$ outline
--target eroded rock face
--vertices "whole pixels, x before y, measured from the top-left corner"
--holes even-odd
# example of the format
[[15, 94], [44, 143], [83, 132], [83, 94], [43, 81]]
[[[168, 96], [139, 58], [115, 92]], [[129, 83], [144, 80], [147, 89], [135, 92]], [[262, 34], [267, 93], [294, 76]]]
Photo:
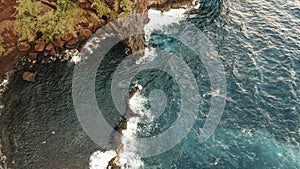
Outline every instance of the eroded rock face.
[[24, 72], [22, 77], [23, 79], [24, 80], [30, 82], [35, 82], [36, 78], [36, 74], [34, 73], [28, 72]]

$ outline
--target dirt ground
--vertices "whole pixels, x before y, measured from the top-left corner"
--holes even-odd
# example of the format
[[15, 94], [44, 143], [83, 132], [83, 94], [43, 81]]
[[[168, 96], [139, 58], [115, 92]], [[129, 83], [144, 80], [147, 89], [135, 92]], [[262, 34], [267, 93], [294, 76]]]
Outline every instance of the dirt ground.
[[14, 6], [16, 6], [16, 1], [14, 0], [6, 1], [8, 0], [0, 0], [0, 33], [4, 41], [3, 45], [6, 50], [0, 57], [0, 83], [5, 77], [5, 73], [13, 69], [14, 65], [18, 62], [19, 58], [23, 53], [18, 51], [17, 50], [17, 46], [18, 38], [15, 32], [14, 33], [13, 25], [15, 18], [16, 11]]

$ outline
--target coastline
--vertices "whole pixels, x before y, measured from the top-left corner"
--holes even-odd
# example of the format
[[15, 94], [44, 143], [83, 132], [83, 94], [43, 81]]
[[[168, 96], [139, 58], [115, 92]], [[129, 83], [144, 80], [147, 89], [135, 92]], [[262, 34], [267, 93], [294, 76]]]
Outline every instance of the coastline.
[[[80, 51], [82, 47], [91, 36], [97, 30], [106, 24], [110, 19], [110, 14], [106, 14], [101, 17], [97, 16], [97, 11], [92, 6], [93, 0], [86, 0], [75, 2], [75, 12], [74, 17], [79, 19], [75, 19], [73, 24], [76, 34], [68, 33], [63, 36], [58, 37], [52, 41], [48, 42], [42, 39], [41, 35], [34, 35], [34, 41], [22, 40], [20, 42], [20, 37], [16, 31], [16, 27], [15, 23], [16, 19], [18, 5], [17, 0], [12, 1], [0, 1], [0, 20], [0, 34], [3, 40], [2, 44], [5, 50], [0, 57], [0, 84], [5, 78], [5, 74], [19, 65], [26, 65], [26, 67], [29, 71], [35, 64], [46, 64], [57, 61], [65, 61], [71, 58], [65, 57], [64, 53], [66, 49], [72, 50], [73, 49]], [[178, 0], [173, 1], [171, 0], [160, 0], [144, 1], [146, 0], [139, 1], [135, 0], [133, 4], [133, 13], [145, 13], [150, 9], [158, 10], [162, 12], [180, 8], [189, 8], [196, 3], [192, 0], [186, 0], [182, 1]], [[143, 48], [144, 40], [141, 39], [144, 37], [136, 37], [141, 38], [139, 44], [137, 45], [130, 41], [137, 40], [128, 40], [124, 42], [128, 48], [128, 51], [132, 52], [137, 51]], [[43, 11], [50, 11], [49, 7], [55, 7], [55, 1], [51, 0], [47, 1], [41, 1], [41, 7]], [[120, 10], [117, 14], [121, 14]]]
[[[19, 42], [18, 40], [18, 36], [13, 29], [12, 22], [15, 18], [16, 11], [13, 6], [16, 5], [16, 1], [9, 2], [0, 2], [3, 7], [7, 6], [8, 8], [4, 11], [8, 14], [0, 16], [0, 23], [4, 22], [2, 29], [5, 30], [2, 34], [7, 34], [4, 38], [5, 48], [6, 50], [2, 56], [0, 56], [0, 83], [7, 85], [9, 81], [9, 76], [7, 76], [7, 72], [11, 72], [13, 75], [16, 70], [20, 72], [31, 72], [35, 73], [36, 67], [53, 63], [58, 62], [70, 61], [73, 57], [66, 53], [67, 50], [76, 52], [81, 50], [82, 47], [95, 31], [96, 31], [109, 21], [101, 18], [95, 23], [92, 24], [88, 23], [78, 23], [81, 27], [76, 36], [69, 34], [59, 38], [52, 42], [47, 42], [37, 37], [34, 41], [30, 42], [25, 41]], [[1, 126], [0, 155], [1, 168], [6, 169], [7, 165], [5, 162], [8, 158], [4, 155], [9, 151], [6, 144], [8, 144], [6, 133], [7, 124], [3, 121], [6, 119], [2, 119]], [[172, 7], [168, 1], [160, 1], [156, 4], [152, 2], [144, 2], [143, 5], [137, 4], [140, 8], [135, 11], [140, 12], [146, 12], [148, 6], [150, 6], [161, 11], [166, 10], [170, 10]], [[128, 41], [124, 42], [131, 52], [141, 49], [143, 45], [139, 44], [135, 46]], [[88, 11], [87, 15], [92, 12], [89, 6], [82, 6], [82, 4], [78, 4], [82, 9]], [[143, 38], [139, 39], [141, 43], [145, 43]], [[179, 2], [185, 6], [187, 3]], [[0, 99], [4, 99], [0, 93]], [[192, 4], [189, 0], [187, 4]], [[162, 6], [158, 4], [162, 2]]]

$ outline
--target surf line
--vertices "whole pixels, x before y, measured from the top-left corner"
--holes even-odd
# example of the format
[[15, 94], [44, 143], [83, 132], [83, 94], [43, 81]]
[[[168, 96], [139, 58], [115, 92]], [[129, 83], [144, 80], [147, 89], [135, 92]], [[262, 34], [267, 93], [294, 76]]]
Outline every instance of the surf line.
[[104, 151], [98, 151], [94, 152], [90, 158], [90, 169], [99, 169], [116, 168], [120, 168], [120, 169], [130, 166], [130, 168], [139, 168], [143, 166], [143, 164], [136, 150], [135, 141], [136, 134], [139, 123], [143, 114], [135, 107], [142, 107], [141, 102], [142, 97], [140, 93], [143, 88], [140, 84], [136, 84], [129, 93], [126, 102], [126, 111], [124, 115], [120, 119], [117, 123], [116, 127], [114, 132], [118, 132], [122, 135], [112, 133], [112, 137], [111, 144], [113, 149], [102, 152]]

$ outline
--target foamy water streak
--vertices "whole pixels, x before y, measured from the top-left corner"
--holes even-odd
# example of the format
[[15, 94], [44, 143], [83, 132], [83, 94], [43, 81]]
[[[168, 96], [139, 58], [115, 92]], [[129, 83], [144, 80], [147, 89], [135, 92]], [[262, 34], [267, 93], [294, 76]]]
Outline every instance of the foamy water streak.
[[139, 117], [132, 117], [128, 120], [127, 125], [127, 129], [122, 131], [123, 136], [122, 139], [123, 150], [120, 152], [119, 157], [119, 163], [124, 169], [126, 165], [126, 169], [127, 168], [137, 169], [142, 167], [143, 166], [143, 162], [142, 162], [140, 157], [137, 153], [136, 144], [136, 135], [138, 127], [138, 123], [141, 121], [141, 117], [148, 114], [146, 108], [144, 107], [146, 100], [141, 94], [139, 90], [138, 92], [134, 94], [132, 98], [129, 101], [129, 105], [131, 110], [135, 113], [141, 116]]
[[92, 154], [90, 158], [89, 168], [92, 169], [106, 169], [111, 159], [115, 158], [117, 155], [117, 154], [114, 150], [110, 150], [110, 151], [103, 152], [101, 151], [97, 151]]
[[[2, 110], [4, 107], [3, 102], [2, 104], [3, 94], [6, 89], [7, 89], [7, 86], [9, 82], [10, 73], [12, 72], [8, 72], [7, 74], [6, 72], [6, 79], [4, 79], [0, 85], [0, 115], [2, 114]], [[7, 167], [6, 160], [7, 160], [6, 156], [2, 153], [1, 148], [2, 150], [1, 138], [0, 141], [0, 169], [7, 169]], [[1, 132], [3, 132], [2, 130]]]

